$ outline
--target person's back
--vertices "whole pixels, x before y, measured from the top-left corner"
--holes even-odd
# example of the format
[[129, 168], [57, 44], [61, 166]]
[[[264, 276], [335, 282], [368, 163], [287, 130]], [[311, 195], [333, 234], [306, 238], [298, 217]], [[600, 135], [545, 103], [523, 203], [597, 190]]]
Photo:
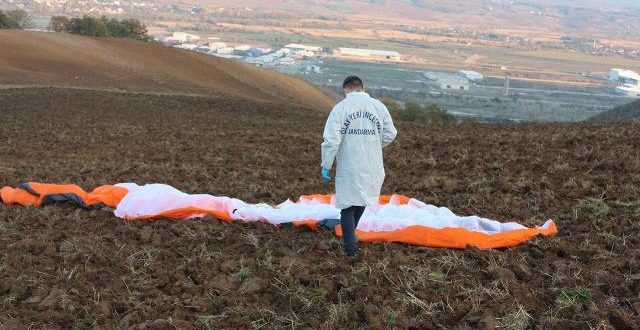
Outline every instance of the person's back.
[[336, 206], [342, 210], [342, 224], [347, 255], [357, 255], [357, 248], [354, 231], [360, 217], [364, 211], [365, 206], [375, 204], [378, 200], [385, 175], [383, 161], [382, 148], [389, 144], [394, 140], [397, 133], [388, 110], [380, 101], [372, 98], [363, 91], [363, 85], [360, 79], [354, 76], [346, 78], [344, 85], [346, 98], [335, 106], [328, 118], [324, 131], [322, 147], [322, 157], [323, 177], [330, 180], [329, 170], [333, 165], [334, 159], [337, 159], [336, 182]]
[[[338, 151], [336, 169], [336, 190], [342, 192], [337, 195], [337, 205], [340, 209], [344, 206], [361, 206], [377, 202], [380, 188], [384, 179], [384, 169], [382, 152], [383, 138], [382, 134], [385, 121], [388, 121], [388, 112], [382, 103], [363, 92], [350, 92], [347, 97], [334, 108], [335, 115], [341, 122], [340, 132], [343, 136], [342, 144]], [[343, 176], [346, 180], [340, 180]]]

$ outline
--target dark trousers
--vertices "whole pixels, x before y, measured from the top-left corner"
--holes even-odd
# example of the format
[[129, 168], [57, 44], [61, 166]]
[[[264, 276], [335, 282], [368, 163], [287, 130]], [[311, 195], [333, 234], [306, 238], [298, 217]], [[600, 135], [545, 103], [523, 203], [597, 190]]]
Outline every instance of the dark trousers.
[[342, 234], [344, 245], [345, 251], [348, 255], [352, 255], [356, 254], [358, 250], [358, 246], [357, 239], [355, 234], [355, 230], [361, 217], [365, 210], [365, 206], [353, 206], [341, 210], [341, 225], [343, 236]]

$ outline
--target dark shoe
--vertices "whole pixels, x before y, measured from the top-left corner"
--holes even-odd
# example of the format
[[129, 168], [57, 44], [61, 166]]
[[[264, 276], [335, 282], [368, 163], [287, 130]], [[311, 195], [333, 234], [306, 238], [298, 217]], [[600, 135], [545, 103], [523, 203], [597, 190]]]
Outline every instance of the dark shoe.
[[356, 252], [357, 253], [347, 253], [346, 258], [349, 263], [355, 263], [360, 261], [361, 259], [360, 255]]

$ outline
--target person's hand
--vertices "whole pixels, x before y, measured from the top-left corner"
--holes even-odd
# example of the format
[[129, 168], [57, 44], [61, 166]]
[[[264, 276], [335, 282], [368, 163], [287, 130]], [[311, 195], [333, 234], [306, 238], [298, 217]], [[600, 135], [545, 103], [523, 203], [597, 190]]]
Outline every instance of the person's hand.
[[332, 180], [332, 177], [330, 175], [330, 170], [325, 168], [322, 168], [321, 173], [322, 178], [326, 184]]

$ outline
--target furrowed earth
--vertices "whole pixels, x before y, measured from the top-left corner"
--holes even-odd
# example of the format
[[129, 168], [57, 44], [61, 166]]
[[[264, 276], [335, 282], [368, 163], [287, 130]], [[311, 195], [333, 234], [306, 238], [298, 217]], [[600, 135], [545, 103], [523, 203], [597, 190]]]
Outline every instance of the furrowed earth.
[[[476, 215], [535, 226], [553, 217], [561, 232], [552, 238], [537, 238], [516, 248], [485, 251], [440, 249], [382, 243], [362, 245], [362, 262], [346, 264], [339, 241], [331, 233], [262, 224], [228, 223], [211, 218], [185, 221], [166, 220], [125, 222], [106, 210], [86, 212], [68, 204], [31, 209], [0, 204], [0, 328], [150, 329], [305, 328], [526, 329], [638, 328], [640, 305], [640, 188], [640, 122], [533, 125], [457, 124], [443, 125], [397, 122], [398, 140], [385, 151], [387, 178], [382, 192], [405, 194], [430, 203], [448, 207], [458, 214]], [[0, 89], [0, 187], [30, 181], [77, 184], [86, 189], [120, 182], [167, 183], [189, 193], [205, 193], [235, 197], [251, 202], [277, 203], [309, 193], [332, 193], [332, 186], [321, 183], [319, 172], [319, 147], [326, 114], [281, 104], [222, 97], [170, 96], [52, 88]]]

